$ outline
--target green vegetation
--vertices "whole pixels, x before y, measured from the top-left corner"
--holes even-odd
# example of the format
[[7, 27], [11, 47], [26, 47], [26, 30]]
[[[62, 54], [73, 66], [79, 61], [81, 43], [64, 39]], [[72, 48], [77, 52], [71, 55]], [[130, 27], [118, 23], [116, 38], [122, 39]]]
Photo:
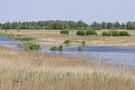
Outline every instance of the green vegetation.
[[69, 40], [65, 40], [63, 43], [63, 44], [68, 45], [72, 44], [71, 43], [71, 41]]
[[102, 36], [111, 36], [111, 33], [109, 32], [104, 31], [103, 33], [102, 31]]
[[29, 42], [23, 42], [25, 43], [18, 44], [18, 48], [19, 47], [25, 48], [26, 51], [33, 50], [40, 50], [41, 48], [42, 47], [38, 44], [33, 43]]
[[57, 47], [55, 46], [53, 46], [49, 49], [52, 51], [56, 51], [57, 49]]
[[0, 36], [6, 36], [10, 38], [14, 38], [15, 36], [15, 35], [10, 33], [6, 33], [0, 32]]
[[69, 30], [67, 29], [63, 30], [62, 31], [61, 29], [60, 34], [67, 34], [68, 35], [69, 34]]
[[120, 31], [119, 34], [121, 36], [130, 36], [130, 34], [126, 31]]
[[83, 30], [78, 30], [76, 33], [76, 35], [83, 36], [87, 35], [85, 34], [87, 33]]
[[49, 20], [47, 21], [42, 21], [34, 22], [36, 21], [30, 22], [15, 22], [9, 23], [11, 22], [5, 22], [4, 24], [0, 23], [0, 28], [3, 29], [7, 30], [10, 29], [32, 29], [30, 30], [39, 29], [37, 30], [44, 29], [50, 30], [54, 29], [52, 30], [61, 29], [59, 30], [67, 29], [74, 30], [72, 29], [77, 30], [85, 30], [89, 27], [91, 27], [95, 30], [109, 29], [112, 30], [120, 29], [135, 30], [135, 22], [128, 21], [127, 23], [122, 23], [122, 24], [117, 21], [115, 22], [103, 22], [99, 23], [94, 21], [94, 22], [89, 25], [81, 20], [77, 21], [78, 22], [72, 21], [68, 20], [70, 21], [54, 20]]
[[63, 51], [63, 45], [58, 46], [60, 47], [54, 46], [53, 46], [49, 49], [52, 51], [57, 51], [55, 50]]
[[32, 37], [31, 37], [16, 37], [15, 40], [24, 41], [32, 41], [36, 39]]
[[56, 49], [62, 51], [63, 51], [63, 45], [61, 45]]
[[112, 36], [119, 36], [119, 31], [111, 31]]
[[86, 32], [87, 37], [89, 35], [97, 35], [97, 32], [95, 30], [91, 29], [87, 29]]
[[82, 36], [86, 36], [87, 34], [87, 36], [92, 35], [97, 35], [97, 32], [91, 28], [90, 29], [84, 30], [78, 30], [76, 33], [76, 35]]
[[102, 31], [102, 36], [130, 36], [130, 34], [126, 31], [107, 31], [109, 32], [104, 31], [103, 33]]
[[81, 46], [79, 46], [78, 49], [78, 51], [83, 51], [83, 47]]
[[85, 46], [85, 41], [82, 41], [81, 44], [83, 46]]

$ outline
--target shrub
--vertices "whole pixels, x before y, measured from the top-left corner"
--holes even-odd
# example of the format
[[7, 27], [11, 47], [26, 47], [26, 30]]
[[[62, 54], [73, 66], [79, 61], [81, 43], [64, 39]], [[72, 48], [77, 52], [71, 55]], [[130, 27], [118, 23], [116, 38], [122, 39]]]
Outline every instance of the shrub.
[[102, 31], [102, 36], [111, 36], [111, 33], [109, 32], [104, 31], [103, 33]]
[[33, 43], [29, 42], [24, 43], [20, 44], [19, 43], [18, 47], [26, 48], [24, 49], [28, 51], [29, 50], [40, 50], [41, 48], [42, 47], [38, 44]]
[[78, 30], [76, 33], [76, 35], [83, 36], [87, 35], [85, 34], [87, 33], [83, 30]]
[[81, 43], [84, 47], [85, 45], [85, 41], [82, 41]]
[[88, 29], [87, 31], [86, 29], [86, 35], [97, 35], [97, 32], [96, 31], [92, 29]]
[[56, 46], [52, 46], [50, 49], [50, 50], [55, 51], [57, 50], [57, 47]]
[[119, 31], [111, 31], [112, 36], [119, 36]]
[[83, 51], [83, 47], [81, 46], [79, 46], [78, 49], [78, 51]]
[[130, 34], [126, 31], [120, 31], [119, 34], [121, 36], [130, 36]]
[[69, 45], [71, 44], [71, 41], [70, 40], [66, 40], [65, 42], [64, 40], [64, 44]]
[[69, 34], [69, 30], [65, 29], [66, 30], [62, 30], [61, 29], [60, 34], [67, 34], [68, 35]]
[[63, 45], [61, 45], [56, 49], [62, 51], [63, 49]]

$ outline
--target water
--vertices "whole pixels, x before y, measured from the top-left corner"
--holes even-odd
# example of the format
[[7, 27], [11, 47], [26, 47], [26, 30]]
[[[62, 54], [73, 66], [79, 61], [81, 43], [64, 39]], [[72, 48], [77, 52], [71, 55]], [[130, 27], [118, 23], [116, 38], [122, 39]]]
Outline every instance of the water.
[[[104, 60], [105, 61], [107, 60], [112, 61], [118, 63], [120, 63], [131, 64], [135, 66], [135, 48], [124, 47], [114, 46], [83, 46], [84, 51], [83, 49], [83, 51], [78, 51], [78, 46], [71, 46], [69, 47], [64, 47], [63, 51], [51, 51], [50, 52], [49, 47], [46, 47], [42, 49], [43, 52], [47, 52], [56, 54], [60, 54], [73, 55], [86, 54], [87, 56], [91, 56], [91, 55], [96, 58], [100, 58], [100, 60]], [[13, 42], [14, 40], [4, 36], [0, 36], [0, 44], [6, 47], [11, 48], [19, 49], [16, 44], [11, 44], [12, 40]]]
[[16, 50], [17, 46], [16, 44], [11, 44], [12, 41], [14, 41], [14, 39], [9, 38], [5, 36], [0, 36], [0, 44], [6, 47], [11, 48], [15, 48]]

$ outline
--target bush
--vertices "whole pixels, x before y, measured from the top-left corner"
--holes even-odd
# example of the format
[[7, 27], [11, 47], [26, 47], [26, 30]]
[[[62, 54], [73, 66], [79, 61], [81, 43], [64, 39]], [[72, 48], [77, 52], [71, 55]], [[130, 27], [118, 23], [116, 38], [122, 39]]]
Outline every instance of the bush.
[[104, 31], [103, 33], [102, 31], [102, 36], [111, 36], [111, 33], [109, 32]]
[[85, 45], [85, 41], [82, 41], [81, 43], [84, 47]]
[[69, 45], [71, 44], [71, 41], [70, 40], [66, 40], [65, 42], [64, 40], [64, 44]]
[[112, 36], [119, 36], [119, 31], [111, 31]]
[[56, 49], [62, 51], [63, 51], [63, 45], [61, 45]]
[[57, 50], [57, 47], [56, 46], [52, 46], [50, 49], [50, 50], [55, 51]]
[[41, 48], [42, 47], [38, 44], [33, 43], [29, 42], [27, 42], [25, 43], [20, 44], [17, 46], [24, 48], [26, 48], [24, 49], [28, 51], [29, 50], [40, 50]]
[[87, 35], [85, 34], [87, 33], [83, 30], [78, 30], [76, 33], [76, 35], [83, 36]]
[[120, 31], [119, 34], [121, 36], [130, 36], [130, 34], [126, 31]]
[[63, 49], [63, 45], [58, 46], [60, 47], [53, 46], [49, 49], [52, 51], [56, 51], [57, 50], [62, 51]]
[[97, 32], [96, 31], [92, 29], [88, 29], [87, 31], [86, 29], [86, 35], [97, 35]]
[[62, 30], [61, 29], [60, 34], [67, 34], [68, 35], [69, 34], [69, 30], [65, 29], [66, 30]]
[[83, 47], [81, 46], [79, 46], [78, 49], [78, 51], [83, 51]]

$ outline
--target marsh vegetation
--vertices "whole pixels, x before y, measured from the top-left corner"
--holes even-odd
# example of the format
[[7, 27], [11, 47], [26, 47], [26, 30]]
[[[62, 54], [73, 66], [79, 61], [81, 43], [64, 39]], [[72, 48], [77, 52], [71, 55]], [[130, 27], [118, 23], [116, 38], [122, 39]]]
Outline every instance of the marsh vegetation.
[[[80, 54], [75, 56], [73, 55], [69, 57], [70, 56], [59, 54], [61, 55], [57, 55], [49, 53], [43, 53], [39, 51], [32, 51], [28, 52], [24, 51], [20, 51], [0, 46], [1, 53], [0, 54], [0, 89], [7, 90], [45, 90], [43, 89], [50, 90], [64, 90], [62, 89], [69, 90], [123, 90], [134, 90], [135, 86], [135, 81], [134, 75], [135, 77], [134, 69], [131, 69], [126, 67], [126, 72], [124, 68], [123, 70], [123, 65], [119, 64], [112, 63], [108, 63], [106, 67], [102, 67], [102, 63], [94, 58], [89, 58], [89, 62], [87, 59], [92, 56], [90, 56], [84, 55], [86, 54], [80, 55]], [[37, 31], [39, 30], [31, 31], [27, 30], [18, 32], [13, 30], [9, 31], [8, 32], [8, 33], [23, 35], [30, 37], [38, 38], [38, 40], [41, 40], [51, 42], [50, 46], [57, 45], [52, 48], [55, 50], [62, 50], [63, 48], [64, 41], [67, 45], [72, 43], [77, 42], [79, 45], [78, 49], [82, 50], [82, 46], [79, 46], [82, 45], [113, 45], [111, 44], [118, 45], [122, 45], [122, 44], [127, 46], [129, 45], [133, 46], [134, 36], [124, 37], [126, 36], [120, 37], [105, 37], [92, 35], [88, 36], [77, 36], [76, 33], [78, 31], [70, 31], [69, 35], [66, 35], [60, 34], [60, 31]], [[23, 41], [22, 45], [35, 50], [33, 47], [38, 47], [38, 45], [33, 44], [30, 39], [25, 39], [21, 40], [22, 38], [19, 41]], [[103, 33], [100, 31], [96, 31], [97, 33], [101, 35]], [[30, 41], [29, 43], [26, 41]], [[117, 42], [113, 42], [116, 41], [117, 39]]]

